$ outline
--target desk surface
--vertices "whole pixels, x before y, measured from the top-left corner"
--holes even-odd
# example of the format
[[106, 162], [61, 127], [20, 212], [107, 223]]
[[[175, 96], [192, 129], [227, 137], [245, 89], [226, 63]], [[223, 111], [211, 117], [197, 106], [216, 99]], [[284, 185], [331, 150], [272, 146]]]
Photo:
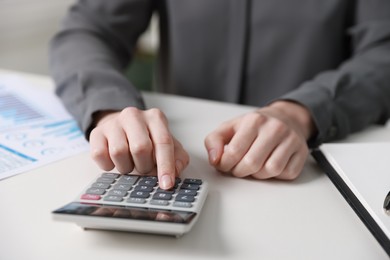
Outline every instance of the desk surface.
[[[205, 136], [221, 122], [253, 108], [247, 107], [168, 95], [145, 93], [145, 99], [148, 107], [158, 107], [165, 111], [170, 121], [170, 128], [190, 153], [191, 163], [182, 175], [205, 178], [210, 184], [210, 192], [201, 215], [191, 232], [178, 239], [172, 237], [109, 231], [84, 230], [73, 224], [52, 221], [51, 211], [73, 200], [77, 194], [101, 172], [89, 157], [88, 153], [82, 154], [0, 181], [0, 259], [73, 259], [208, 259], [388, 259], [387, 255], [328, 178], [317, 166], [312, 158], [309, 158], [301, 176], [293, 182], [272, 181], [260, 181], [249, 179], [239, 179], [222, 175], [209, 166], [203, 142]], [[390, 140], [390, 132], [384, 128], [371, 128], [364, 132], [350, 137], [346, 142], [358, 142]], [[24, 74], [20, 74], [37, 87], [52, 88], [52, 83], [48, 78]]]

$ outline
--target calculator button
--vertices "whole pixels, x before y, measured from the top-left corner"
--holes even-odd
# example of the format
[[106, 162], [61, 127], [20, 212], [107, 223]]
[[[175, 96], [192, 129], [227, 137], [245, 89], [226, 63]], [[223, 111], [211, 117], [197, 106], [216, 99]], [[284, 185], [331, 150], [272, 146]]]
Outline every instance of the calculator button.
[[83, 194], [81, 197], [81, 199], [88, 200], [100, 200], [101, 198], [101, 196], [100, 195], [90, 194]]
[[123, 200], [123, 197], [119, 196], [112, 195], [108, 195], [106, 196], [105, 196], [103, 200], [105, 201], [120, 202]]
[[201, 185], [193, 184], [184, 183], [181, 185], [181, 189], [186, 189], [195, 190], [199, 190], [200, 186]]
[[121, 190], [110, 190], [107, 195], [112, 195], [119, 196], [123, 197], [127, 195], [127, 191]]
[[111, 184], [115, 182], [115, 179], [107, 177], [101, 177], [99, 178], [98, 178], [96, 182], [102, 183], [106, 183]]
[[153, 191], [154, 188], [150, 186], [144, 185], [138, 185], [133, 189], [136, 191], [142, 191], [149, 192]]
[[139, 191], [133, 191], [130, 195], [130, 197], [139, 198], [147, 198], [151, 195], [150, 194], [149, 192]]
[[172, 199], [172, 195], [167, 193], [156, 193], [153, 195], [153, 199], [162, 200], [170, 200]]
[[190, 202], [194, 202], [195, 200], [194, 196], [186, 195], [184, 195], [178, 194], [175, 199], [175, 201]]
[[103, 195], [106, 191], [105, 189], [97, 188], [91, 188], [87, 189], [86, 193], [88, 194]]
[[128, 184], [115, 184], [113, 187], [113, 189], [120, 190], [128, 191], [131, 190], [132, 186]]
[[138, 184], [140, 185], [144, 185], [153, 187], [157, 185], [157, 179], [146, 178], [142, 178], [139, 182]]
[[159, 188], [156, 190], [156, 193], [163, 193], [174, 194], [175, 193], [175, 189], [166, 190]]
[[182, 195], [186, 195], [197, 196], [198, 193], [197, 190], [196, 190], [183, 189], [179, 190], [178, 194]]
[[118, 183], [123, 184], [127, 184], [132, 185], [136, 183], [139, 177], [138, 176], [128, 175], [123, 175], [118, 179]]
[[154, 199], [150, 201], [150, 204], [154, 205], [165, 206], [169, 205], [169, 202], [166, 200], [164, 200]]
[[115, 179], [119, 177], [120, 175], [121, 174], [113, 173], [104, 173], [103, 172], [102, 177], [107, 177]]
[[142, 178], [142, 179], [155, 180], [157, 181], [159, 179], [155, 176], [145, 176], [143, 177]]
[[173, 206], [178, 207], [182, 207], [189, 208], [193, 206], [192, 203], [188, 202], [176, 201], [173, 203]]
[[146, 199], [142, 198], [133, 198], [131, 197], [127, 199], [128, 204], [129, 203], [133, 203], [142, 204], [146, 203]]
[[202, 180], [198, 179], [192, 179], [186, 178], [183, 182], [183, 183], [188, 184], [193, 184], [200, 185], [202, 184]]
[[107, 189], [112, 185], [108, 183], [96, 182], [92, 184], [91, 187], [98, 188]]

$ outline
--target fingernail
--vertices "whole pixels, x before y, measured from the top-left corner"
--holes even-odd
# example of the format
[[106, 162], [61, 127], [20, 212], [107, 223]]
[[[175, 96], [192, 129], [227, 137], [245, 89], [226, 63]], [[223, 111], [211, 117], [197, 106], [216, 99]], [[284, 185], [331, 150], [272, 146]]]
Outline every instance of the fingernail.
[[214, 149], [210, 149], [209, 152], [209, 157], [211, 162], [214, 163], [216, 162], [217, 158], [217, 151]]
[[168, 189], [172, 187], [172, 180], [170, 176], [168, 175], [163, 175], [161, 181], [161, 188], [164, 189]]
[[183, 165], [182, 161], [180, 160], [176, 160], [176, 169], [179, 174], [182, 170], [184, 166]]

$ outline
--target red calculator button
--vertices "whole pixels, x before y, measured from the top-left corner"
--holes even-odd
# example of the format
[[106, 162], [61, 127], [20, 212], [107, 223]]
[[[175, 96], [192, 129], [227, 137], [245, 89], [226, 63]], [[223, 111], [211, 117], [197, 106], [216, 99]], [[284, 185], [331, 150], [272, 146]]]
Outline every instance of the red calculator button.
[[100, 195], [90, 194], [83, 194], [81, 197], [81, 199], [90, 200], [100, 200], [101, 198], [101, 196]]

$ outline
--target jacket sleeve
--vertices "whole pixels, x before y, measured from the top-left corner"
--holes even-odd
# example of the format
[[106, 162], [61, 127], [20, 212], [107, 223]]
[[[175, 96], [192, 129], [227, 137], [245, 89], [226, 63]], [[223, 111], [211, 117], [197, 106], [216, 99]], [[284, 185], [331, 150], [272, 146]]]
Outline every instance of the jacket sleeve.
[[139, 36], [148, 26], [153, 10], [152, 1], [146, 0], [117, 0], [113, 1], [101, 0], [80, 0], [70, 8], [63, 22], [60, 30], [51, 41], [50, 52], [50, 63], [51, 73], [56, 85], [56, 93], [62, 100], [66, 108], [76, 119], [88, 138], [93, 113], [102, 110], [120, 110], [128, 106], [143, 108], [144, 104], [141, 95], [122, 73], [130, 61], [134, 47]]
[[310, 81], [304, 83], [296, 90], [282, 97], [282, 99], [293, 100], [306, 106], [311, 112], [318, 130], [318, 135], [309, 142], [309, 146], [313, 147], [325, 142], [346, 137], [350, 133], [358, 131], [371, 124], [384, 124], [390, 116], [390, 0], [357, 0], [353, 12], [353, 25], [346, 30], [351, 40], [352, 50], [351, 57], [342, 64], [336, 70], [323, 72]]

